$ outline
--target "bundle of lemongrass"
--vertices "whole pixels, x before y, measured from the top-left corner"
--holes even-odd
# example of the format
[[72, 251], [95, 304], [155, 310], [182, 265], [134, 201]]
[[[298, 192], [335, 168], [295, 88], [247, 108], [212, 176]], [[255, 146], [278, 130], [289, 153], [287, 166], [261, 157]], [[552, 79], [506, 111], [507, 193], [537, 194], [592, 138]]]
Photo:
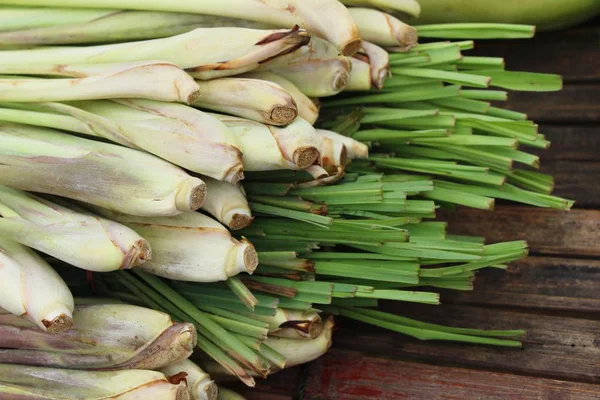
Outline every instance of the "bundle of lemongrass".
[[[550, 144], [526, 115], [491, 105], [508, 95], [489, 86], [514, 90], [557, 91], [562, 84], [558, 76], [505, 71], [503, 59], [462, 56], [473, 41], [417, 43], [417, 37], [449, 39], [532, 37], [532, 26], [473, 24], [408, 26], [401, 18], [419, 15], [416, 1], [346, 0], [190, 1], [0, 0], [0, 240], [1, 308], [19, 317], [0, 313], [1, 349], [0, 364], [25, 364], [0, 379], [0, 393], [31, 398], [69, 398], [69, 376], [81, 381], [88, 398], [131, 398], [216, 399], [217, 391], [212, 378], [235, 376], [251, 386], [257, 378], [319, 357], [330, 347], [333, 321], [321, 312], [351, 318], [425, 340], [448, 340], [516, 347], [522, 331], [482, 331], [429, 324], [376, 310], [379, 300], [439, 304], [437, 289], [471, 290], [477, 270], [502, 267], [527, 255], [527, 244], [519, 241], [486, 245], [483, 238], [448, 235], [445, 223], [433, 221], [437, 207], [466, 206], [492, 210], [495, 198], [567, 210], [573, 202], [552, 196], [553, 178], [536, 172], [540, 160], [519, 146], [545, 148]], [[72, 294], [89, 297], [88, 279], [95, 292], [137, 305], [101, 303], [75, 307]], [[63, 264], [98, 273], [83, 275]], [[137, 371], [95, 372], [99, 370], [131, 368]]]

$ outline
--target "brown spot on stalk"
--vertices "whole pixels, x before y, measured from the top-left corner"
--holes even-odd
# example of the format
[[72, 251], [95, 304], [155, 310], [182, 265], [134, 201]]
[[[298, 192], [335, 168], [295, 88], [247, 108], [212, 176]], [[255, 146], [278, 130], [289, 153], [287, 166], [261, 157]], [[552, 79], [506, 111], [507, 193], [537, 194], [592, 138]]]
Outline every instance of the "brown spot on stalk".
[[282, 32], [276, 32], [269, 35], [265, 37], [255, 44], [256, 45], [262, 45], [270, 43], [276, 41], [280, 40], [288, 36], [298, 33], [300, 29], [298, 25], [295, 25], [291, 30]]
[[281, 324], [278, 328], [285, 329], [293, 329], [299, 332], [303, 336], [311, 337], [309, 339], [316, 339], [320, 335], [323, 330], [324, 326], [322, 319], [320, 317], [309, 320], [293, 321], [287, 321]]
[[178, 385], [182, 382], [186, 383], [187, 385], [187, 379], [186, 379], [188, 375], [186, 372], [183, 371], [176, 374], [167, 377], [168, 381], [172, 384]]
[[71, 317], [64, 314], [62, 314], [51, 321], [47, 320], [42, 320], [42, 324], [46, 327], [47, 331], [51, 333], [59, 333], [64, 332], [68, 330], [72, 327], [74, 322]]

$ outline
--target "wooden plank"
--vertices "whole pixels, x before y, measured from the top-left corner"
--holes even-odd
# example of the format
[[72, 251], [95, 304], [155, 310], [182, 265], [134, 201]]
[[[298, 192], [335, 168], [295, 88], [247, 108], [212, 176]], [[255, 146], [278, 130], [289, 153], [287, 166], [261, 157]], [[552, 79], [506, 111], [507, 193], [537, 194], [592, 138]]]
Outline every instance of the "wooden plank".
[[558, 32], [545, 32], [537, 33], [533, 39], [527, 40], [477, 41], [475, 49], [464, 53], [470, 55], [504, 57], [507, 64], [507, 69], [525, 71], [561, 74], [567, 81], [586, 82], [600, 80], [600, 69], [596, 67], [600, 64], [600, 53], [598, 49], [598, 38], [600, 34], [600, 24], [596, 20], [594, 24]]
[[[553, 194], [560, 197], [576, 200], [576, 207], [589, 207], [600, 206], [600, 166], [600, 162], [580, 161], [542, 161], [540, 171], [554, 177], [555, 187]], [[598, 153], [600, 157], [600, 148]]]
[[333, 343], [334, 348], [355, 350], [359, 349], [373, 356], [383, 356], [443, 365], [468, 367], [487, 370], [511, 372], [564, 380], [577, 380], [589, 382], [600, 382], [600, 324], [595, 320], [539, 315], [529, 313], [458, 305], [420, 306], [395, 303], [386, 303], [383, 308], [413, 318], [444, 325], [486, 329], [523, 329], [527, 331], [523, 348], [504, 348], [447, 342], [428, 342], [420, 341], [392, 332], [372, 327], [366, 329], [356, 322], [340, 319], [340, 326]]
[[507, 108], [528, 114], [529, 118], [537, 122], [576, 122], [597, 121], [600, 117], [600, 101], [598, 101], [599, 94], [598, 90], [599, 86], [595, 84], [566, 84], [562, 91], [540, 93], [532, 92], [510, 92], [508, 101], [505, 103], [498, 103], [500, 107]]
[[474, 291], [465, 292], [453, 291], [443, 291], [441, 299], [445, 303], [470, 304], [486, 306], [496, 306], [524, 308], [534, 308], [548, 310], [558, 310], [570, 312], [580, 312], [597, 313], [600, 308], [600, 293], [598, 289], [600, 280], [600, 260], [576, 259], [532, 256], [520, 261], [512, 263], [507, 271], [488, 269], [480, 272], [476, 278]]
[[411, 362], [372, 357], [359, 352], [339, 350], [333, 350], [315, 363], [311, 371], [305, 394], [305, 399], [320, 400], [332, 399], [343, 400], [376, 399], [422, 399], [489, 400], [498, 399], [506, 400], [563, 399], [591, 400], [598, 398], [600, 387], [592, 384], [579, 383], [457, 368], [442, 367]]
[[489, 243], [522, 239], [527, 240], [532, 253], [553, 255], [594, 257], [600, 257], [600, 211], [576, 209], [569, 211], [562, 211], [521, 206], [497, 206], [494, 212], [471, 209], [460, 207], [453, 213], [439, 212], [440, 216], [449, 223], [449, 231], [456, 234], [485, 236]]
[[600, 145], [600, 125], [589, 126], [583, 125], [577, 126], [551, 125], [541, 124], [539, 129], [552, 143], [549, 149], [536, 149], [523, 146], [522, 150], [541, 156], [542, 168], [548, 161], [599, 161]]

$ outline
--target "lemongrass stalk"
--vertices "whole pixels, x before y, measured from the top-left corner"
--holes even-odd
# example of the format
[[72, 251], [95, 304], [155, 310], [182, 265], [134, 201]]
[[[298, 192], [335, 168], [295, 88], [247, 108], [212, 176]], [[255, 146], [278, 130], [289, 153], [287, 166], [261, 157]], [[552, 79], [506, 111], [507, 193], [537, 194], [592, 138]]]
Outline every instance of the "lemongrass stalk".
[[244, 171], [261, 171], [285, 169], [290, 169], [294, 170], [307, 168], [315, 162], [319, 156], [320, 141], [313, 127], [306, 121], [297, 117], [292, 123], [285, 127], [275, 127], [236, 117], [217, 114], [211, 114], [220, 120], [235, 134], [243, 154]]
[[72, 295], [64, 281], [60, 277], [43, 259], [30, 249], [0, 235], [0, 306], [13, 314], [27, 317], [43, 330], [54, 333], [62, 332], [70, 329], [73, 324], [72, 314], [74, 307], [74, 301]]
[[[235, 137], [227, 127], [208, 114], [184, 105], [146, 100], [136, 99], [118, 100], [119, 105], [112, 102], [89, 102], [83, 103], [82, 108], [110, 119], [133, 124], [136, 131], [135, 138], [139, 146], [187, 169], [221, 180], [234, 183], [243, 179], [243, 168], [240, 150]], [[170, 137], [157, 138], [156, 142], [142, 147], [147, 143], [144, 139], [153, 128], [161, 131], [163, 136], [170, 133]]]
[[[193, 14], [138, 11], [43, 8], [31, 8], [28, 12], [33, 20], [30, 26], [16, 26], [8, 31], [0, 34], [0, 45], [44, 45], [98, 43], [104, 43], [151, 39], [171, 36], [184, 33], [199, 27], [226, 26], [240, 26], [226, 23], [227, 19], [220, 20], [218, 26], [211, 21], [219, 18]], [[35, 14], [44, 11], [51, 17], [58, 19], [49, 23], [45, 26], [36, 26]], [[0, 21], [4, 21], [3, 15], [4, 11], [0, 9]]]
[[[94, 1], [80, 0], [10, 0], [9, 3], [21, 5], [56, 6], [61, 7], [110, 8], [194, 13], [230, 17], [249, 20], [270, 24], [280, 27], [287, 27], [298, 25], [336, 45], [340, 52], [346, 55], [351, 55], [360, 48], [360, 39], [358, 31], [346, 8], [336, 0], [266, 0], [258, 3], [252, 0], [205, 0], [200, 2], [192, 0], [186, 0], [168, 3], [158, 0], [126, 0], [122, 1], [112, 0], [98, 0]], [[336, 21], [335, 25], [330, 23]]]
[[191, 73], [196, 78], [204, 79], [229, 75], [228, 70], [243, 70], [247, 71], [256, 68], [259, 64], [295, 50], [310, 41], [306, 31], [297, 29], [287, 30], [257, 30], [241, 28], [199, 28], [187, 33], [162, 39], [85, 47], [51, 47], [29, 50], [0, 51], [0, 72], [6, 74], [50, 74], [62, 64], [85, 64], [116, 63], [151, 60], [162, 60], [175, 64]]
[[14, 188], [57, 195], [132, 214], [153, 216], [160, 215], [175, 215], [182, 212], [198, 209], [201, 205], [206, 190], [205, 185], [199, 178], [191, 177], [182, 170], [154, 156], [138, 151], [115, 145], [80, 138], [64, 134], [54, 130], [15, 124], [0, 124], [0, 183]]
[[103, 400], [107, 399], [126, 400], [158, 399], [165, 400], [186, 400], [190, 399], [185, 383], [172, 384], [161, 372], [147, 370], [103, 371], [86, 371], [27, 366], [17, 366], [6, 364], [0, 364], [0, 397], [7, 399], [40, 400], [51, 400], [77, 398], [84, 398], [88, 400]]
[[267, 124], [280, 126], [290, 124], [298, 115], [298, 109], [293, 98], [280, 86], [274, 83], [256, 79], [240, 78], [228, 78], [216, 79], [203, 82], [198, 80], [199, 91], [193, 105], [197, 107], [225, 113]]
[[152, 259], [143, 264], [143, 270], [152, 274], [172, 279], [187, 281], [204, 282], [211, 282], [222, 281], [241, 272], [252, 273], [258, 264], [257, 255], [253, 245], [244, 239], [239, 241], [232, 237], [227, 229], [211, 218], [202, 214], [193, 212], [183, 213], [173, 217], [144, 218], [98, 209], [98, 212], [106, 217], [124, 224], [135, 230], [148, 240], [154, 251], [154, 255]]
[[88, 270], [105, 272], [135, 267], [151, 257], [151, 250], [148, 242], [131, 229], [117, 223], [86, 213], [75, 211], [41, 198], [0, 185], [0, 233], [6, 237], [78, 267]]
[[390, 76], [390, 61], [388, 52], [374, 44], [363, 40], [363, 44], [362, 49], [367, 56], [371, 67], [371, 80], [373, 85], [379, 89], [383, 88], [385, 80]]
[[231, 390], [220, 386], [219, 389], [219, 393], [217, 399], [218, 400], [246, 400], [246, 398]]
[[0, 318], [1, 343], [4, 350], [0, 354], [0, 363], [7, 363], [50, 367], [88, 369], [157, 369], [186, 359], [191, 355], [196, 344], [196, 331], [191, 323], [174, 323], [167, 314], [146, 308], [125, 304], [97, 304], [95, 305], [77, 305], [73, 314], [74, 325], [68, 333], [52, 334], [39, 331], [33, 324], [29, 324], [21, 318], [6, 316]]
[[38, 7], [29, 7], [3, 6], [0, 10], [0, 32], [7, 31], [12, 31], [24, 29], [31, 29], [40, 27], [87, 22], [94, 19], [105, 17], [115, 12], [115, 10], [99, 9], [71, 9]]
[[400, 47], [404, 52], [417, 45], [418, 36], [417, 29], [384, 12], [368, 8], [350, 8], [349, 11], [357, 25], [359, 29], [362, 39], [384, 47]]
[[297, 310], [290, 310], [278, 308], [274, 316], [255, 316], [253, 317], [269, 324], [269, 335], [274, 336], [292, 339], [315, 339], [319, 337], [324, 327], [323, 321], [317, 312], [312, 310], [307, 311]]
[[230, 229], [234, 230], [238, 230], [247, 226], [251, 223], [253, 218], [243, 187], [239, 184], [233, 184], [212, 179], [208, 177], [202, 177], [207, 187], [207, 195], [202, 205], [202, 209], [209, 213], [219, 221]]
[[145, 150], [182, 167], [198, 173], [204, 173], [219, 179], [234, 181], [243, 177], [241, 155], [234, 136], [227, 127], [214, 118], [192, 108], [172, 103], [161, 103], [152, 101], [134, 100], [122, 104], [113, 101], [99, 100], [71, 103], [46, 103], [33, 105], [18, 103], [3, 104], [6, 108], [0, 108], [0, 120], [55, 128], [108, 139], [128, 147]]
[[198, 91], [198, 86], [188, 74], [174, 64], [162, 62], [148, 62], [144, 61], [119, 64], [109, 64], [104, 71], [84, 66], [65, 67], [63, 71], [74, 70], [73, 75], [78, 74], [86, 77], [69, 79], [32, 79], [25, 76], [14, 78], [0, 78], [0, 101], [33, 102], [86, 100], [91, 99], [132, 98], [145, 98], [157, 100], [189, 103], [194, 100]]
[[419, 17], [421, 10], [420, 4], [415, 0], [341, 0], [342, 3], [348, 6], [363, 6], [371, 8], [377, 8], [392, 12], [399, 12], [412, 17]]
[[284, 356], [286, 360], [285, 368], [288, 368], [311, 361], [325, 354], [331, 345], [331, 340], [334, 324], [333, 317], [328, 317], [324, 323], [323, 329], [319, 336], [315, 339], [305, 340], [301, 340], [279, 337], [275, 337], [269, 336], [264, 343]]
[[351, 64], [351, 69], [348, 82], [344, 89], [346, 91], [366, 91], [370, 90], [372, 85], [371, 78], [371, 66], [367, 60], [362, 60], [355, 57], [349, 58]]
[[187, 360], [183, 360], [183, 361], [161, 368], [161, 371], [168, 377], [171, 382], [175, 379], [181, 379], [185, 381], [192, 400], [216, 400], [219, 392], [216, 384], [207, 373], [203, 371], [200, 367], [191, 361]]
[[328, 138], [335, 141], [340, 142], [346, 147], [347, 156], [351, 159], [362, 158], [367, 158], [368, 156], [369, 149], [367, 145], [347, 136], [341, 135], [335, 132], [327, 130], [319, 129], [318, 128], [317, 132], [320, 136]]
[[292, 98], [296, 104], [299, 117], [314, 125], [319, 115], [319, 109], [318, 105], [302, 92], [295, 84], [281, 76], [272, 72], [264, 71], [253, 71], [242, 76], [254, 79], [259, 79], [275, 83], [283, 88]]
[[335, 58], [299, 62], [283, 67], [274, 68], [273, 71], [294, 83], [304, 94], [310, 97], [324, 97], [336, 95], [344, 89], [348, 83], [350, 78], [350, 73], [352, 65], [349, 59], [345, 57], [337, 57]]

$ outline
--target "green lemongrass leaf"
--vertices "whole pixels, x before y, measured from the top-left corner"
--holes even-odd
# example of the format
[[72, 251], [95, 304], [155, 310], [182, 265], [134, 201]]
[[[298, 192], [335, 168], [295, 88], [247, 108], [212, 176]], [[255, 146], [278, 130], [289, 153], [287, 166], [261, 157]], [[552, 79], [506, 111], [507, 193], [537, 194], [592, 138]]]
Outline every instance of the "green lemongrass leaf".
[[388, 321], [369, 315], [362, 314], [362, 309], [348, 308], [341, 308], [339, 311], [340, 315], [397, 332], [423, 340], [439, 340], [456, 341], [470, 343], [516, 347], [521, 347], [521, 342], [511, 340], [507, 340], [484, 337], [465, 335], [448, 332], [443, 332], [405, 325], [395, 322]]
[[485, 101], [506, 101], [508, 97], [507, 92], [503, 91], [491, 90], [461, 90], [461, 97], [469, 99]]
[[468, 112], [477, 113], [486, 113], [490, 107], [490, 103], [477, 100], [469, 99], [463, 97], [461, 91], [461, 97], [442, 99], [431, 100], [430, 103], [436, 106], [446, 107], [447, 108], [460, 110]]
[[249, 202], [250, 206], [253, 211], [257, 213], [261, 213], [281, 217], [285, 217], [324, 227], [329, 225], [333, 222], [331, 218], [306, 212], [297, 211], [253, 202]]
[[499, 57], [479, 57], [465, 56], [457, 62], [458, 68], [461, 69], [471, 70], [472, 69], [498, 69], [503, 70], [505, 67], [505, 63], [503, 58]]
[[475, 75], [479, 75], [492, 78], [489, 85], [512, 90], [527, 91], [557, 91], [562, 89], [562, 78], [558, 75], [537, 73], [514, 71], [490, 70], [474, 70], [468, 72]]
[[260, 302], [258, 300], [252, 293], [243, 283], [238, 277], [229, 277], [226, 281], [227, 286], [233, 291], [236, 295], [249, 309], [254, 310], [255, 306]]
[[[470, 74], [457, 72], [441, 71], [437, 69], [415, 68], [392, 68], [391, 70], [393, 74], [437, 79], [454, 84], [485, 88], [490, 85], [490, 78], [485, 76], [479, 76], [479, 74]], [[426, 100], [423, 98], [415, 98], [412, 100]]]
[[429, 38], [456, 39], [461, 39], [465, 38], [474, 39], [509, 39], [532, 38], [535, 32], [535, 27], [531, 25], [503, 24], [492, 23], [450, 23], [446, 24], [439, 24], [421, 25], [417, 26], [417, 30], [420, 37]]
[[522, 113], [510, 110], [508, 110], [496, 107], [489, 107], [485, 114], [492, 116], [506, 119], [519, 120], [527, 120], [527, 114]]
[[330, 107], [348, 105], [355, 105], [379, 103], [399, 103], [423, 100], [429, 100], [438, 98], [453, 97], [459, 95], [460, 91], [460, 86], [446, 86], [446, 87], [435, 89], [426, 88], [421, 90], [407, 91], [399, 91], [390, 93], [372, 94], [367, 94], [357, 97], [351, 97], [333, 100], [331, 100], [324, 102], [323, 107]]
[[480, 196], [468, 193], [463, 193], [456, 191], [450, 190], [440, 187], [434, 187], [433, 191], [424, 192], [422, 196], [433, 200], [437, 200], [462, 205], [469, 207], [486, 210], [493, 210], [494, 206], [494, 199], [492, 198]]

